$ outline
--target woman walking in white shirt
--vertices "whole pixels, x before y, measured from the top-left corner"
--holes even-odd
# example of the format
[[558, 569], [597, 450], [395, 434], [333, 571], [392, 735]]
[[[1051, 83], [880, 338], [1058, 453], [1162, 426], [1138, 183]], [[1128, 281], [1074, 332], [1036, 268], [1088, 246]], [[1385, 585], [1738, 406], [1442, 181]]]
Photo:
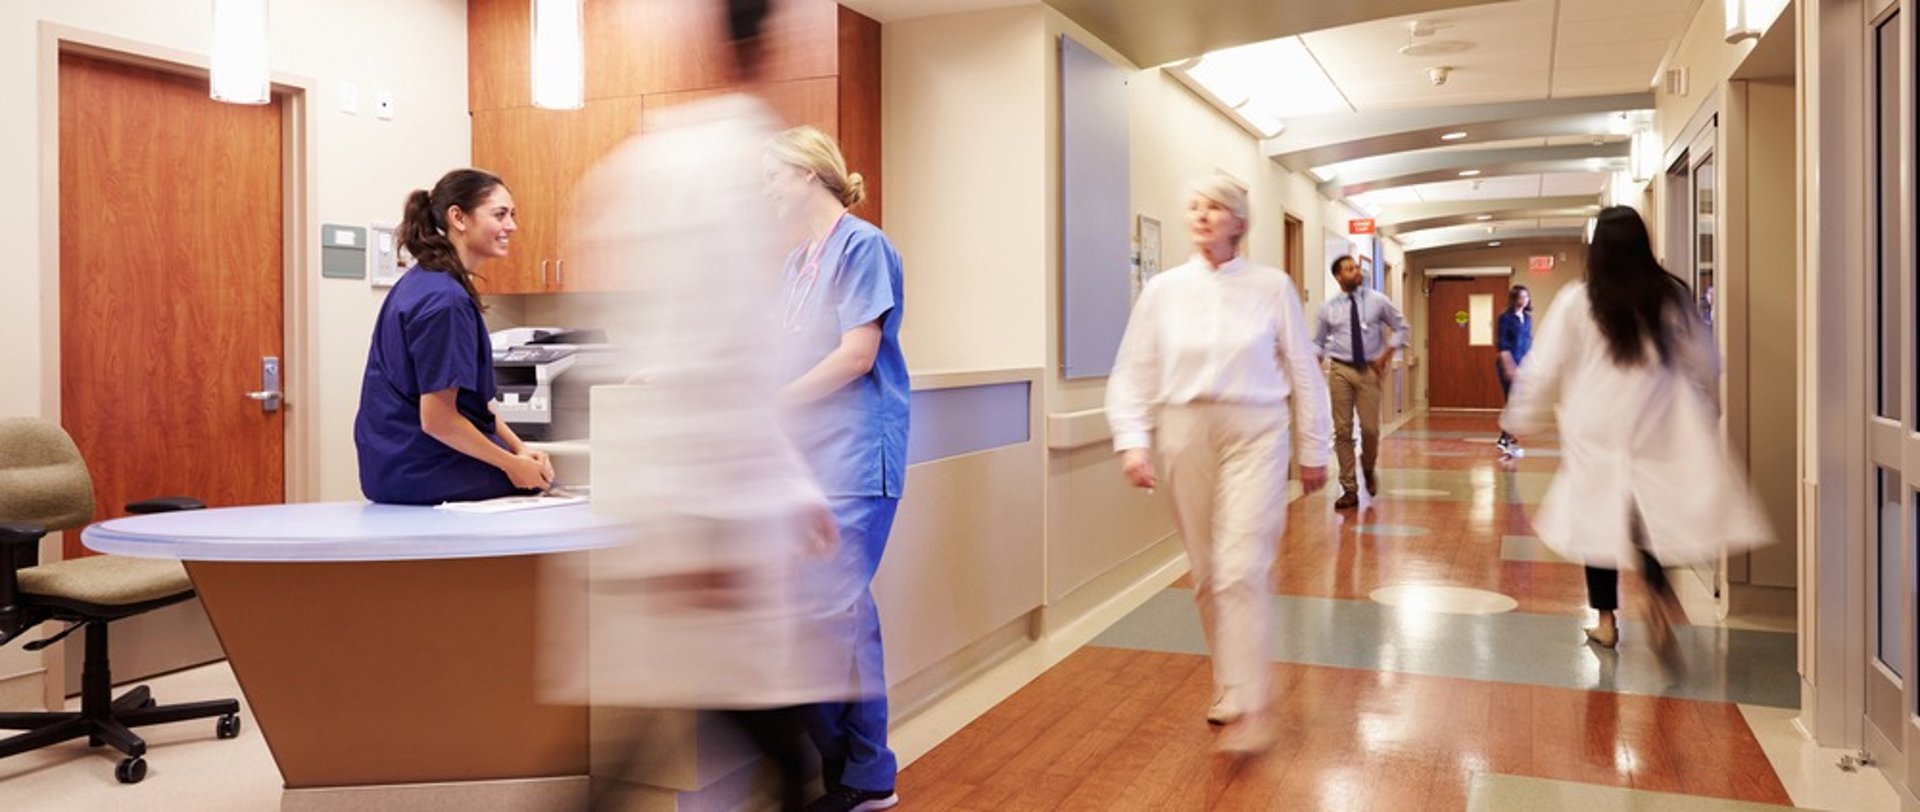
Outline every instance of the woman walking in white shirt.
[[1214, 666], [1216, 693], [1207, 721], [1229, 727], [1216, 748], [1229, 753], [1256, 753], [1272, 744], [1268, 721], [1270, 571], [1276, 545], [1284, 530], [1291, 417], [1301, 428], [1301, 482], [1309, 494], [1325, 485], [1331, 423], [1326, 385], [1313, 351], [1299, 296], [1285, 272], [1241, 258], [1237, 250], [1248, 229], [1246, 190], [1231, 179], [1215, 177], [1193, 183], [1186, 218], [1196, 254], [1189, 261], [1149, 280], [1135, 306], [1109, 382], [1106, 406], [1125, 475], [1135, 487], [1154, 489], [1163, 473], [1173, 503], [1175, 523], [1190, 560], [1197, 604]]
[[1667, 586], [1661, 566], [1702, 562], [1763, 544], [1771, 538], [1765, 521], [1723, 443], [1717, 425], [1718, 370], [1712, 331], [1695, 313], [1685, 286], [1657, 263], [1644, 222], [1633, 208], [1615, 205], [1600, 212], [1589, 248], [1586, 281], [1562, 288], [1542, 322], [1543, 330], [1521, 367], [1500, 426], [1516, 436], [1539, 433], [1556, 417], [1562, 440], [1562, 463], [1532, 522], [1540, 539], [1563, 557], [1587, 565], [1590, 599], [1601, 620], [1588, 639], [1610, 648], [1617, 641], [1617, 569], [1637, 564], [1651, 590], [1649, 638], [1669, 670], [1679, 666], [1665, 607]]

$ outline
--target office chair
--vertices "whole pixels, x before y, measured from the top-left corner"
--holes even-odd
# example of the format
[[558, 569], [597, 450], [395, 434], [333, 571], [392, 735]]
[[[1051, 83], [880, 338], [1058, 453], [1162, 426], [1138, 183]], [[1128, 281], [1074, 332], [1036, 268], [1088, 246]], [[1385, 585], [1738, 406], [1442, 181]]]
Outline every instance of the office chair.
[[[93, 747], [109, 744], [124, 755], [115, 772], [121, 783], [134, 784], [146, 777], [145, 742], [130, 728], [200, 718], [217, 717], [216, 736], [233, 739], [241, 729], [236, 699], [159, 706], [146, 686], [136, 687], [114, 699], [108, 657], [108, 623], [189, 599], [195, 594], [184, 568], [176, 561], [102, 555], [38, 565], [38, 543], [49, 531], [80, 528], [92, 519], [94, 500], [91, 478], [75, 444], [60, 427], [36, 418], [0, 418], [0, 646], [13, 641], [44, 621], [63, 621], [70, 625], [50, 637], [26, 642], [26, 650], [41, 650], [80, 629], [85, 630], [81, 710], [69, 712], [0, 713], [0, 728], [26, 731], [0, 741], [0, 759], [85, 736]], [[127, 505], [131, 513], [152, 513], [205, 507], [195, 499], [164, 497]]]

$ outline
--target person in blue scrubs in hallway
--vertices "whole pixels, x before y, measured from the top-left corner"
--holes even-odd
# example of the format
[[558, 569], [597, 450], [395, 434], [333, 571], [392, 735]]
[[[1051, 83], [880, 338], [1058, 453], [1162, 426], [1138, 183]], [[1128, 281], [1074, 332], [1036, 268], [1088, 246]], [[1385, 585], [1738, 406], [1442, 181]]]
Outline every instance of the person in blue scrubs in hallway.
[[545, 452], [529, 449], [491, 409], [495, 391], [491, 344], [482, 315], [484, 306], [473, 282], [474, 272], [486, 262], [506, 255], [515, 226], [513, 197], [501, 179], [480, 170], [460, 168], [442, 177], [431, 192], [416, 189], [408, 198], [397, 238], [417, 262], [390, 290], [379, 312], [372, 338], [354, 430], [363, 494], [373, 502], [426, 505], [535, 492], [551, 486], [554, 471]]
[[[1510, 397], [1512, 384], [1520, 365], [1531, 348], [1533, 321], [1530, 290], [1524, 285], [1515, 285], [1510, 288], [1508, 308], [1499, 316], [1497, 331], [1496, 346], [1499, 353], [1496, 359], [1496, 372], [1504, 397]], [[1503, 457], [1516, 459], [1524, 456], [1524, 451], [1514, 437], [1503, 430], [1496, 443]]]
[[898, 338], [902, 319], [903, 273], [900, 256], [879, 228], [847, 212], [864, 198], [864, 181], [849, 170], [835, 141], [813, 127], [799, 127], [782, 133], [770, 142], [763, 163], [765, 189], [783, 223], [805, 236], [805, 243], [788, 257], [776, 306], [782, 329], [788, 334], [796, 378], [779, 393], [789, 432], [812, 468], [832, 512], [841, 543], [820, 577], [830, 580], [838, 611], [825, 622], [825, 633], [848, 648], [856, 701], [811, 706], [806, 714], [809, 732], [821, 754], [827, 795], [807, 807], [818, 812], [863, 812], [894, 807], [897, 759], [887, 745], [888, 715], [880, 624], [871, 589], [902, 494], [906, 461], [910, 381]]

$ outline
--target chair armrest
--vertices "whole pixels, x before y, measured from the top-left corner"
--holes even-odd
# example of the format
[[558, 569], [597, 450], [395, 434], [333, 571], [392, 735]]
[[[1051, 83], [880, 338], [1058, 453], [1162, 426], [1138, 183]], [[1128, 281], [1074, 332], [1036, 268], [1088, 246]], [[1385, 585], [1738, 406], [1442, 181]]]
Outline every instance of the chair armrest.
[[176, 496], [162, 496], [128, 503], [125, 507], [129, 514], [149, 514], [204, 509], [205, 503], [192, 497]]
[[0, 523], [0, 642], [9, 641], [28, 625], [24, 620], [18, 604], [19, 587], [17, 574], [19, 570], [37, 565], [39, 541], [48, 533], [47, 528], [39, 524], [24, 522]]

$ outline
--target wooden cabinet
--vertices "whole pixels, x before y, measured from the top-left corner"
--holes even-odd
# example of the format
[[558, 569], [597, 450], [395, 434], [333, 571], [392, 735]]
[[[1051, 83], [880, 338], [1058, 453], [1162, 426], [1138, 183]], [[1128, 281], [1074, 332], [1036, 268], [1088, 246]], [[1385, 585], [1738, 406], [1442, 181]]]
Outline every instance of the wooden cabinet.
[[473, 113], [473, 155], [475, 165], [499, 175], [514, 195], [518, 227], [505, 260], [494, 263], [479, 286], [484, 294], [531, 293], [583, 289], [570, 283], [565, 246], [574, 187], [598, 158], [638, 131], [642, 98], [593, 101], [580, 110], [556, 111], [527, 107]]
[[[590, 167], [661, 110], [729, 91], [731, 59], [716, 29], [721, 23], [710, 0], [585, 0], [586, 102], [583, 110], [547, 111], [530, 106], [530, 0], [469, 0], [469, 79], [474, 165], [498, 173], [515, 195], [519, 227], [507, 260], [493, 264], [480, 288], [490, 294], [599, 290], [604, 286], [567, 262], [569, 211], [579, 181]], [[851, 168], [866, 177], [869, 197], [857, 214], [878, 224], [880, 217], [880, 24], [827, 0], [791, 0], [768, 22], [762, 95], [788, 124], [813, 124], [841, 141]]]

